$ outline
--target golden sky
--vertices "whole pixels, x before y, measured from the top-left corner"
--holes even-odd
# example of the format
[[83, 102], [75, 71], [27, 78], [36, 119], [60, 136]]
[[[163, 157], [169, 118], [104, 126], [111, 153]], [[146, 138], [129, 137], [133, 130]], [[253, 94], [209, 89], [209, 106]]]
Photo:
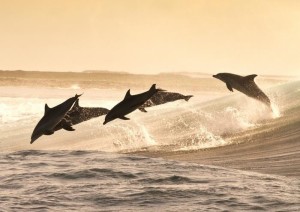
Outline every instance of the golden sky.
[[0, 0], [0, 69], [49, 70], [58, 71], [106, 70], [142, 73], [175, 72], [179, 71], [212, 73], [223, 72], [269, 74], [300, 75], [300, 1], [296, 0]]

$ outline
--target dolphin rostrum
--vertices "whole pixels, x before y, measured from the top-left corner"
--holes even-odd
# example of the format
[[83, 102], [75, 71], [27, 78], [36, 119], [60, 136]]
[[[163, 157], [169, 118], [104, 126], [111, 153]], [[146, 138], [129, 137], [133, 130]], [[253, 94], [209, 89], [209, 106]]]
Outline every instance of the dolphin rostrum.
[[142, 105], [150, 98], [156, 93], [160, 91], [164, 91], [164, 90], [156, 88], [156, 84], [153, 84], [149, 90], [145, 92], [135, 95], [131, 95], [130, 92], [130, 88], [127, 92], [123, 100], [112, 108], [108, 113], [105, 118], [103, 125], [117, 118], [125, 120], [129, 120], [129, 118], [125, 117], [128, 114], [139, 108]]
[[[78, 96], [76, 93], [75, 97], [72, 97], [60, 104], [52, 108], [50, 108], [46, 103], [45, 106], [45, 110], [44, 115], [40, 121], [38, 123], [34, 129], [31, 138], [31, 144], [36, 140], [43, 135], [50, 135], [54, 133], [56, 125], [63, 120], [65, 116], [70, 109], [74, 103], [82, 94]], [[71, 127], [71, 123], [66, 122], [64, 125], [64, 129], [65, 129], [69, 131], [73, 131], [75, 130]]]
[[87, 121], [93, 118], [100, 117], [98, 116], [106, 115], [109, 111], [108, 109], [99, 107], [83, 107], [79, 106], [79, 99], [77, 99], [72, 108], [69, 112], [67, 112], [66, 116], [58, 123], [54, 129], [56, 131], [62, 129], [66, 129], [65, 125], [69, 123], [71, 124], [71, 126], [78, 124], [82, 122]]
[[239, 75], [228, 73], [218, 73], [217, 75], [213, 75], [213, 77], [218, 79], [226, 83], [227, 88], [232, 92], [233, 92], [233, 88], [243, 93], [248, 96], [260, 101], [266, 105], [271, 108], [271, 102], [267, 95], [258, 87], [254, 81], [254, 78], [258, 75], [254, 74], [250, 75], [244, 77]]
[[150, 107], [163, 104], [170, 102], [172, 102], [178, 100], [183, 99], [186, 101], [188, 101], [194, 95], [188, 95], [186, 96], [179, 93], [167, 92], [160, 92], [156, 93], [141, 106], [138, 109], [142, 111], [143, 112], [148, 112], [144, 109], [147, 107]]

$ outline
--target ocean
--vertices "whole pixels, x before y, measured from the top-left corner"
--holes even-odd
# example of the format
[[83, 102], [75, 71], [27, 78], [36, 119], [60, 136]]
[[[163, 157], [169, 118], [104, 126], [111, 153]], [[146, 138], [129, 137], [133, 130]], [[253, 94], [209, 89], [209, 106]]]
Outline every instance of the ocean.
[[0, 211], [26, 211], [34, 209], [40, 211], [215, 211], [300, 211], [300, 205], [300, 139], [300, 80], [269, 85], [265, 90], [272, 102], [272, 111], [260, 103], [237, 92], [214, 92], [184, 93], [195, 95], [188, 103], [182, 100], [147, 109], [147, 113], [136, 111], [128, 116], [131, 120], [117, 120], [103, 126], [104, 116], [99, 117], [75, 126], [75, 132], [61, 130], [50, 136], [43, 136], [30, 145], [30, 136], [35, 126], [43, 115], [45, 102], [51, 107], [76, 94], [84, 93], [80, 100], [81, 106], [110, 108], [124, 97], [126, 90], [116, 87], [112, 89], [94, 88], [81, 88], [80, 83], [67, 87], [57, 87], [2, 86], [0, 94], [0, 120], [1, 124], [0, 135]]

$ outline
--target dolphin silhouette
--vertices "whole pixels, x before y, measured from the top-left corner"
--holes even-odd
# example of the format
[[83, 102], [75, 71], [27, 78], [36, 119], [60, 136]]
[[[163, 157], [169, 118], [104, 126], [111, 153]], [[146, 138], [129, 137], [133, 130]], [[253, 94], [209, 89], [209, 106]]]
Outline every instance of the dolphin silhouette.
[[167, 92], [157, 92], [141, 106], [138, 109], [143, 112], [148, 112], [144, 109], [147, 107], [150, 107], [163, 104], [170, 102], [172, 102], [178, 100], [183, 99], [186, 101], [188, 101], [194, 95], [188, 95], [186, 96], [179, 93]]
[[131, 95], [130, 92], [130, 88], [127, 92], [123, 100], [113, 107], [108, 113], [105, 118], [103, 125], [117, 118], [125, 120], [129, 120], [129, 118], [125, 117], [128, 114], [139, 108], [142, 105], [150, 98], [156, 93], [160, 91], [165, 91], [161, 89], [156, 89], [156, 84], [153, 84], [149, 90], [145, 92], [135, 95]]
[[[45, 110], [44, 115], [40, 121], [38, 123], [34, 129], [31, 138], [31, 144], [36, 140], [43, 135], [49, 135], [53, 134], [55, 130], [54, 129], [58, 123], [62, 121], [67, 113], [70, 109], [74, 103], [82, 94], [78, 96], [76, 93], [75, 97], [72, 97], [60, 104], [52, 108], [50, 108], [46, 103], [45, 106]], [[66, 123], [66, 129], [71, 131], [75, 130], [71, 127], [70, 123]]]
[[254, 74], [250, 75], [244, 77], [239, 75], [228, 73], [218, 73], [217, 75], [213, 75], [213, 77], [218, 79], [226, 83], [227, 88], [232, 92], [233, 92], [233, 88], [243, 93], [248, 96], [257, 100], [260, 101], [266, 105], [271, 108], [271, 102], [267, 95], [258, 87], [254, 81], [254, 78], [258, 75]]
[[77, 99], [74, 104], [74, 105], [70, 111], [68, 111], [64, 118], [58, 123], [54, 129], [56, 131], [61, 129], [65, 129], [68, 130], [68, 128], [70, 125], [72, 126], [91, 119], [94, 118], [104, 115], [106, 115], [109, 111], [108, 109], [99, 107], [83, 107], [79, 106], [79, 99]]

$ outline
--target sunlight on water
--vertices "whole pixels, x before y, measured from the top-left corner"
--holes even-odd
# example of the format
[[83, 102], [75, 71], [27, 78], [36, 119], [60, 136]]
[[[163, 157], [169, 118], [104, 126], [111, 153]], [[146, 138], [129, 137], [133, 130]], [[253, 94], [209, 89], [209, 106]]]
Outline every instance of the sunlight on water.
[[132, 120], [134, 124], [126, 123], [122, 123], [115, 125], [116, 126], [112, 125], [109, 127], [108, 133], [113, 136], [113, 143], [115, 147], [115, 150], [119, 151], [120, 150], [129, 150], [136, 149], [147, 146], [152, 146], [157, 144], [153, 137], [150, 134], [145, 126], [136, 121]]
[[74, 84], [69, 88], [72, 89], [76, 90], [81, 89], [79, 85], [78, 84]]
[[176, 150], [174, 151], [185, 151], [203, 149], [215, 147], [222, 146], [227, 144], [228, 143], [219, 136], [214, 135], [213, 133], [208, 131], [205, 127], [200, 127], [200, 128], [195, 135], [192, 135], [192, 136], [190, 144]]
[[[89, 121], [90, 125], [79, 124], [76, 128], [76, 132], [71, 134], [61, 131], [50, 137], [44, 136], [40, 143], [46, 145], [42, 147], [37, 145], [33, 147], [42, 148], [52, 148], [51, 142], [45, 142], [54, 139], [57, 143], [54, 148], [61, 149], [69, 149], [80, 148], [70, 141], [76, 142], [85, 149], [95, 149], [103, 151], [133, 151], [138, 149], [155, 145], [158, 149], [161, 146], [173, 146], [177, 149], [183, 150], [202, 149], [226, 145], [232, 143], [231, 137], [236, 133], [241, 133], [248, 130], [254, 130], [264, 125], [268, 120], [277, 118], [287, 114], [285, 112], [289, 107], [289, 105], [298, 105], [292, 100], [297, 100], [298, 88], [298, 84], [293, 84], [288, 86], [280, 87], [273, 92], [272, 105], [272, 110], [260, 102], [247, 97], [243, 95], [236, 95], [231, 97], [221, 98], [207, 102], [197, 102], [190, 104], [183, 102], [170, 103], [150, 109], [148, 114], [144, 114], [137, 112], [131, 115], [131, 120], [126, 122], [117, 120], [107, 126], [102, 126], [103, 117], [98, 118], [93, 122]], [[0, 97], [0, 123], [5, 125], [11, 127], [11, 131], [6, 131], [0, 139], [4, 140], [4, 136], [13, 135], [10, 142], [14, 142], [18, 147], [20, 141], [23, 141], [22, 135], [27, 139], [30, 135], [34, 127], [43, 115], [45, 102], [51, 107], [53, 107], [63, 101], [69, 96], [74, 95], [74, 91], [63, 91], [58, 88], [45, 90], [51, 98], [40, 97]], [[113, 98], [106, 98], [107, 90], [100, 90], [95, 93], [94, 89], [88, 89], [80, 101], [80, 106], [93, 107], [104, 107], [111, 108], [117, 101]], [[27, 88], [26, 93], [32, 94], [35, 89], [31, 88]], [[285, 98], [278, 98], [285, 95]], [[75, 89], [77, 84], [73, 84]], [[289, 93], [288, 97], [285, 93]], [[9, 148], [7, 144], [5, 148]], [[98, 96], [102, 98], [95, 98]]]

